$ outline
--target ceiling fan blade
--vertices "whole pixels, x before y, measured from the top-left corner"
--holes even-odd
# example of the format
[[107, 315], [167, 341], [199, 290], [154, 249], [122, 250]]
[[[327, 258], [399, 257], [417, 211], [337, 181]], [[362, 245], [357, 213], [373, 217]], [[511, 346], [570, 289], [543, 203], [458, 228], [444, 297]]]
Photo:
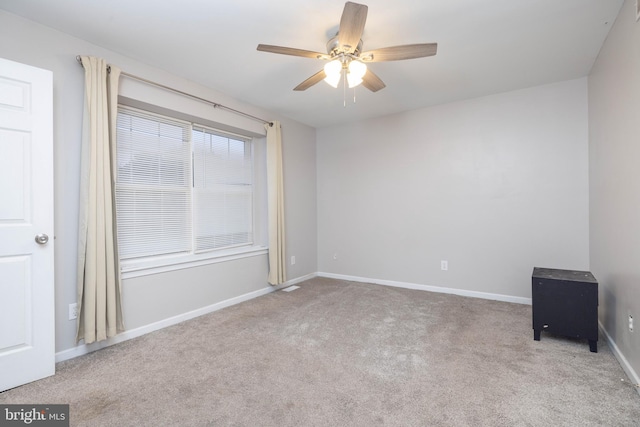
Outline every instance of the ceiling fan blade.
[[294, 56], [311, 58], [316, 59], [328, 59], [331, 57], [329, 55], [318, 52], [311, 51], [293, 48], [270, 45], [260, 44], [257, 46], [257, 50], [260, 51]]
[[424, 43], [420, 44], [413, 44], [390, 47], [373, 50], [364, 52], [360, 55], [360, 59], [366, 62], [377, 62], [402, 60], [425, 57], [436, 55], [437, 51], [437, 43]]
[[294, 91], [303, 91], [325, 79], [326, 75], [325, 71], [323, 69], [309, 78], [304, 81], [294, 88]]
[[363, 77], [362, 85], [366, 88], [373, 92], [376, 92], [386, 87], [385, 83], [375, 74], [371, 70], [367, 70], [367, 71]]
[[338, 36], [340, 50], [350, 53], [353, 53], [357, 47], [363, 34], [367, 16], [368, 8], [367, 6], [351, 2], [346, 2], [340, 22]]

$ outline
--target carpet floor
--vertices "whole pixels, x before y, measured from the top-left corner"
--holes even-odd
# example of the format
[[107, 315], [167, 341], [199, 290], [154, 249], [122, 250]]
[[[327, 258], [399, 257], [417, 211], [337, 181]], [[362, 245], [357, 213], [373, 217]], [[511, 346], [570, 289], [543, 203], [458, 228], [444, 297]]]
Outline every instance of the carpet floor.
[[634, 388], [620, 380], [627, 377], [601, 336], [597, 353], [591, 353], [586, 340], [572, 340], [543, 333], [541, 341], [533, 341], [531, 306], [322, 278], [316, 278], [300, 284], [300, 289], [290, 292], [279, 291], [58, 364], [55, 376], [0, 393], [0, 403], [69, 403], [71, 426], [510, 426], [640, 426], [640, 397]]

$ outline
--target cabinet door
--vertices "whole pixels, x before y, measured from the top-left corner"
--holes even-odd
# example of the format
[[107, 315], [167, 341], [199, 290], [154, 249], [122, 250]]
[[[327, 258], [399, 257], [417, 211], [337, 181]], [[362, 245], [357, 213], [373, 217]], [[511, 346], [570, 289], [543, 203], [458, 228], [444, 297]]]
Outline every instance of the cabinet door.
[[534, 329], [580, 338], [597, 339], [597, 284], [566, 281], [560, 281], [544, 279], [534, 279], [532, 289], [533, 317]]

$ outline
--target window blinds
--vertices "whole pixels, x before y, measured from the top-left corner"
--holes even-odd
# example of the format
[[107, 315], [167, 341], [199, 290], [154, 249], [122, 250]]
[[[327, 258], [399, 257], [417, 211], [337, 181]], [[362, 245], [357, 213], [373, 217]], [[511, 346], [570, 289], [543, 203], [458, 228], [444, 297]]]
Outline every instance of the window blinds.
[[117, 121], [117, 157], [116, 208], [120, 259], [127, 259], [178, 253], [203, 252], [253, 243], [253, 168], [252, 142], [247, 139], [145, 112], [120, 107]]
[[137, 111], [120, 109], [117, 120], [117, 162], [116, 207], [120, 259], [184, 252], [190, 251], [191, 246], [191, 216], [190, 212], [191, 200], [191, 165], [190, 128], [189, 124]]
[[202, 128], [196, 128], [193, 132], [194, 188], [194, 217], [195, 251], [201, 251], [248, 244], [253, 243], [253, 231], [252, 154], [250, 141], [239, 139]]

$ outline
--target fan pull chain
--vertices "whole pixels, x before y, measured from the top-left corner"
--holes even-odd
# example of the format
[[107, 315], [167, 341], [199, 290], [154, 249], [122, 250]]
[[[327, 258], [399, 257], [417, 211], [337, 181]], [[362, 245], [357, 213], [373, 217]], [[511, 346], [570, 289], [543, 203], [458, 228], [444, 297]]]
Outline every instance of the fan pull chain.
[[347, 85], [346, 72], [343, 71], [343, 107], [346, 108], [346, 91]]

